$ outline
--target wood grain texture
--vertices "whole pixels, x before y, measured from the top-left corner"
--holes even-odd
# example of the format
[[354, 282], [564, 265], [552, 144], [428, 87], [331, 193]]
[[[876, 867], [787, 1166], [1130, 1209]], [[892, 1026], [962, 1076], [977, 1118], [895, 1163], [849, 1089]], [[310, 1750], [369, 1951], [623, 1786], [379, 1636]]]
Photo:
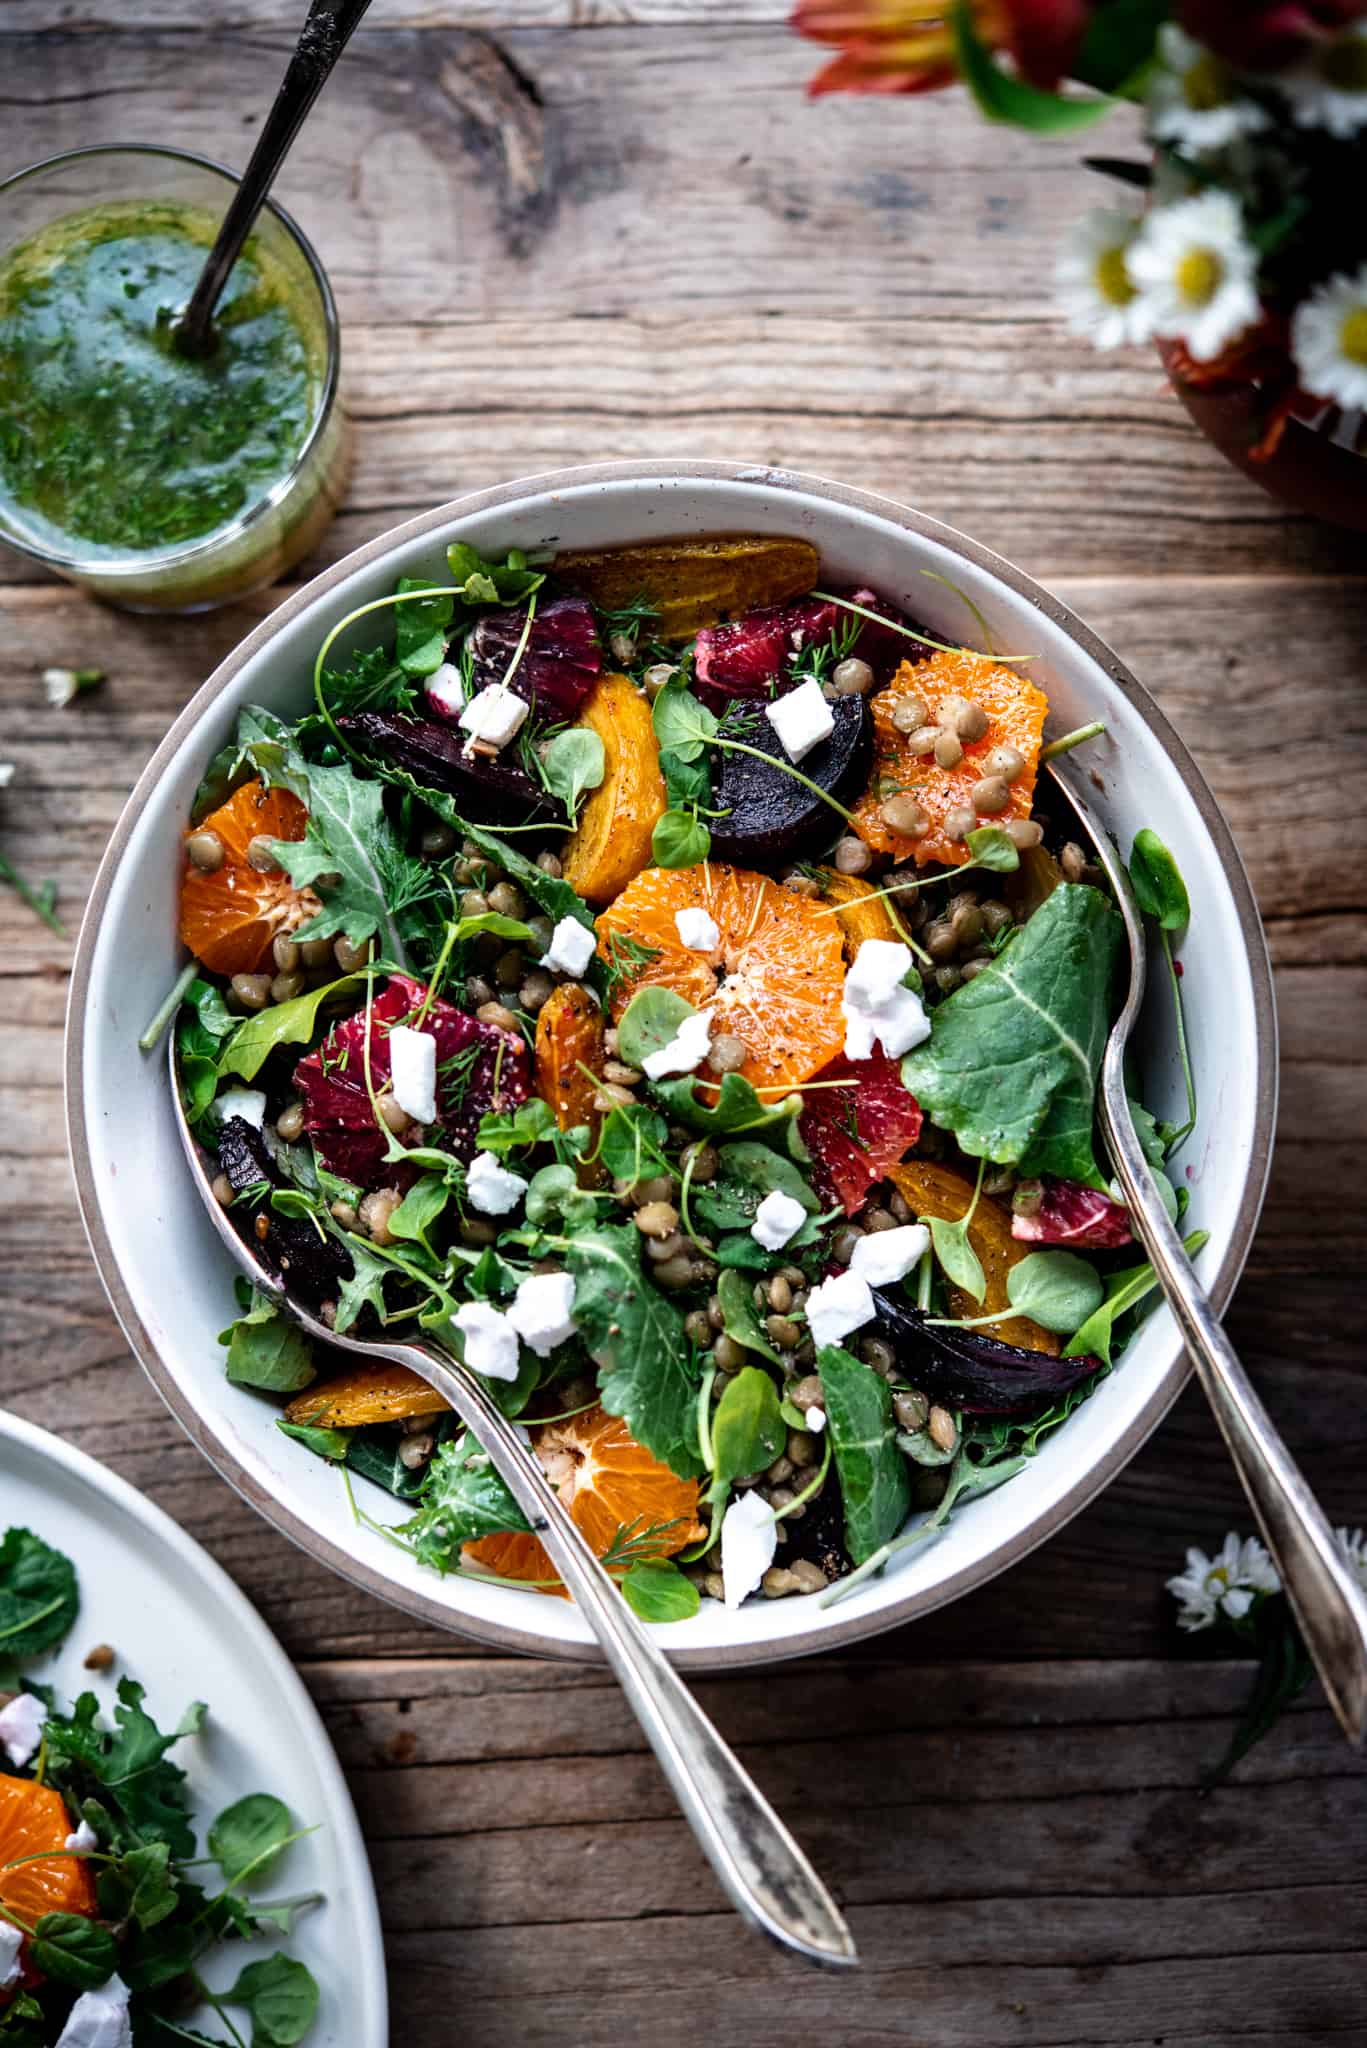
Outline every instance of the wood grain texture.
[[[819, 54], [787, 37], [776, 0], [397, 0], [375, 9], [289, 164], [280, 193], [317, 241], [339, 292], [359, 453], [350, 496], [318, 562], [459, 491], [576, 460], [681, 455], [782, 462], [890, 493], [968, 530], [1050, 584], [1117, 647], [1183, 732], [1233, 823], [1268, 924], [1283, 1031], [1281, 1124], [1268, 1205], [1229, 1326], [1334, 1520], [1362, 1521], [1367, 1440], [1361, 1358], [1367, 830], [1351, 792], [1367, 768], [1361, 665], [1367, 622], [1364, 544], [1284, 515], [1195, 436], [1143, 352], [1101, 358], [1066, 338], [1047, 301], [1053, 244], [1088, 195], [1073, 150], [986, 127], [953, 97], [917, 104], [802, 100]], [[59, 1053], [70, 949], [0, 891], [0, 1400], [106, 1460], [170, 1511], [236, 1576], [300, 1663], [346, 1766], [373, 1853], [393, 1964], [395, 2036], [417, 2048], [557, 2044], [780, 2048], [809, 2036], [858, 2048], [1285, 2048], [1366, 2041], [1363, 1777], [1314, 1692], [1215, 1796], [1194, 1791], [1233, 1726], [1250, 1674], [1177, 1633], [1163, 1583], [1189, 1544], [1249, 1521], [1205, 1407], [1191, 1391], [1104, 1498], [1003, 1580], [849, 1657], [699, 1684], [700, 1695], [845, 1899], [866, 1962], [857, 1980], [818, 1979], [758, 1945], [725, 1912], [617, 1695], [598, 1672], [490, 1657], [351, 1590], [285, 1544], [205, 1467], [133, 1365], [100, 1291], [76, 1218], [62, 1136]], [[0, 846], [36, 878], [53, 877], [71, 929], [124, 796], [177, 708], [275, 598], [201, 619], [159, 623], [106, 613], [11, 555], [0, 561], [0, 753], [17, 771], [0, 805]], [[67, 145], [151, 134], [241, 163], [294, 31], [297, 0], [6, 0], [0, 11], [0, 172]], [[97, 661], [107, 685], [64, 713], [43, 704], [41, 668]]]

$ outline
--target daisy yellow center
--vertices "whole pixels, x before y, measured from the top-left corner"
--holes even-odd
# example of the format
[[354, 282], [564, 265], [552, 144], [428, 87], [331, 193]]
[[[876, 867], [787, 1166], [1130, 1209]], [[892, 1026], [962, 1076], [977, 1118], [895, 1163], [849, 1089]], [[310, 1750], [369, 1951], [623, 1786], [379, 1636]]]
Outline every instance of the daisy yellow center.
[[1135, 289], [1130, 279], [1126, 265], [1124, 248], [1117, 246], [1105, 250], [1099, 255], [1095, 267], [1095, 282], [1100, 295], [1107, 303], [1118, 307], [1126, 305], [1135, 297]]
[[1209, 52], [1204, 52], [1182, 73], [1181, 84], [1183, 96], [1188, 107], [1194, 111], [1208, 111], [1225, 104], [1229, 97], [1229, 75], [1221, 62]]
[[1341, 352], [1347, 360], [1358, 366], [1367, 367], [1367, 306], [1360, 306], [1352, 309], [1345, 317], [1341, 325], [1339, 339]]
[[1327, 47], [1320, 56], [1318, 68], [1327, 83], [1338, 90], [1350, 93], [1367, 93], [1367, 37], [1351, 36]]
[[1185, 301], [1194, 305], [1207, 305], [1214, 296], [1222, 282], [1224, 269], [1221, 259], [1215, 252], [1204, 248], [1196, 248], [1188, 251], [1177, 266], [1175, 281], [1179, 292]]

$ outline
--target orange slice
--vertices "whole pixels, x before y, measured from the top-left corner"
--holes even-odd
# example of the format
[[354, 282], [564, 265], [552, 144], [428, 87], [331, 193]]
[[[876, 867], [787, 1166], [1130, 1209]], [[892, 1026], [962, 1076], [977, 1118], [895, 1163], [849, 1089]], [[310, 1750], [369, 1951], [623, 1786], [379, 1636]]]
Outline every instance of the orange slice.
[[89, 1863], [72, 1855], [45, 1856], [43, 1852], [61, 1850], [74, 1825], [62, 1796], [53, 1788], [8, 1775], [0, 1777], [0, 1903], [18, 1918], [31, 1924], [49, 1911], [91, 1915], [97, 1910], [95, 1886]]
[[[820, 905], [755, 872], [707, 863], [686, 869], [646, 869], [597, 920], [600, 954], [618, 973], [611, 1007], [618, 1018], [637, 989], [650, 984], [669, 986], [697, 1008], [714, 1007], [713, 1036], [733, 1035], [747, 1048], [739, 1072], [758, 1089], [777, 1092], [811, 1078], [843, 1048], [844, 1030], [840, 1007], [845, 962], [839, 925]], [[679, 941], [675, 914], [686, 908], [704, 908], [719, 928], [719, 948], [709, 955], [686, 948]]]
[[[978, 822], [986, 824], [1030, 817], [1039, 751], [1049, 703], [1042, 692], [1016, 671], [974, 653], [944, 651], [920, 663], [903, 662], [890, 684], [870, 701], [875, 729], [875, 753], [869, 786], [853, 808], [855, 829], [868, 844], [899, 859], [960, 865], [971, 857], [967, 844], [944, 831], [945, 816], [952, 807], [969, 806], [972, 787], [983, 775], [983, 761], [995, 746], [1010, 744], [1025, 758], [1025, 771], [1010, 788], [1008, 809]], [[932, 756], [918, 757], [911, 752], [908, 735], [897, 730], [892, 718], [899, 702], [911, 696], [923, 701], [928, 723], [935, 724], [945, 699], [958, 695], [980, 705], [989, 718], [987, 733], [979, 740], [963, 743], [963, 757], [956, 769], [941, 769]], [[931, 829], [917, 841], [890, 830], [882, 817], [882, 802], [902, 792], [912, 796], [931, 820]]]
[[[535, 1452], [595, 1554], [604, 1556], [621, 1529], [637, 1523], [639, 1532], [650, 1528], [653, 1554], [671, 1556], [705, 1533], [697, 1518], [698, 1484], [675, 1475], [632, 1437], [624, 1421], [595, 1406], [580, 1415], [532, 1431]], [[531, 1534], [510, 1532], [480, 1539], [464, 1546], [464, 1557], [484, 1570], [509, 1579], [534, 1582], [556, 1580], [556, 1570], [538, 1538]], [[537, 1588], [565, 1596], [558, 1583]]]
[[182, 882], [180, 904], [180, 936], [187, 947], [212, 971], [223, 975], [258, 972], [270, 963], [272, 940], [317, 913], [321, 906], [311, 889], [296, 889], [282, 871], [260, 872], [248, 861], [248, 848], [255, 837], [300, 841], [304, 837], [307, 819], [306, 807], [290, 792], [255, 780], [242, 786], [225, 804], [202, 820], [195, 832], [214, 832], [223, 844], [225, 860], [217, 870], [207, 873], [188, 863]]

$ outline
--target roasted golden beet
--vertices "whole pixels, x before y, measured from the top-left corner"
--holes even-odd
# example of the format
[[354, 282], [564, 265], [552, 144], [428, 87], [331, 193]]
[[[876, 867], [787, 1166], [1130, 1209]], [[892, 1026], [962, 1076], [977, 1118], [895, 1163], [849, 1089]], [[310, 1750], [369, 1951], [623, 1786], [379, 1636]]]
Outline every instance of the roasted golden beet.
[[666, 541], [606, 549], [573, 551], [557, 557], [552, 570], [557, 585], [565, 591], [587, 597], [603, 611], [621, 610], [644, 598], [657, 614], [647, 625], [651, 636], [672, 641], [688, 640], [701, 629], [740, 612], [781, 603], [813, 588], [820, 564], [817, 551], [808, 541], [783, 537], [721, 536], [704, 539]]
[[312, 1386], [285, 1406], [285, 1418], [293, 1423], [330, 1428], [348, 1428], [446, 1412], [448, 1405], [421, 1377], [403, 1365], [367, 1362], [321, 1385]]
[[[967, 1234], [985, 1275], [986, 1291], [982, 1303], [952, 1285], [947, 1290], [952, 1315], [967, 1318], [996, 1314], [1008, 1308], [1007, 1277], [1012, 1267], [1034, 1247], [1013, 1238], [1009, 1213], [990, 1197], [980, 1196]], [[964, 1216], [973, 1200], [973, 1183], [953, 1169], [933, 1161], [914, 1159], [889, 1167], [887, 1175], [919, 1219], [933, 1216], [954, 1222]], [[1028, 1351], [1058, 1355], [1059, 1338], [1027, 1317], [1012, 1315], [991, 1327], [991, 1334], [1001, 1342]]]
[[652, 830], [667, 806], [649, 703], [625, 675], [609, 673], [600, 678], [585, 706], [580, 722], [596, 731], [603, 741], [606, 759], [603, 783], [590, 795], [562, 852], [564, 879], [590, 903], [601, 907], [611, 902], [633, 878], [652, 862]]

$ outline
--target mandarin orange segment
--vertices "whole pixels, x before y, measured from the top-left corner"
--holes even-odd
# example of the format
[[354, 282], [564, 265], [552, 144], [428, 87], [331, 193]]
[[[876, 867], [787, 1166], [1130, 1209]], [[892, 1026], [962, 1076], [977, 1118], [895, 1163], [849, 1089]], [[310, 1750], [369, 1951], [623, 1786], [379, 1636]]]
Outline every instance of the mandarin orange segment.
[[[816, 904], [761, 874], [708, 862], [688, 869], [645, 869], [597, 920], [600, 954], [618, 973], [611, 1007], [617, 1019], [638, 987], [668, 985], [697, 1008], [713, 1007], [713, 1036], [732, 1035], [747, 1048], [739, 1073], [759, 1090], [775, 1093], [808, 1080], [843, 1048], [844, 1028], [840, 1008], [845, 963], [839, 923]], [[706, 955], [681, 945], [675, 920], [679, 910], [703, 908], [719, 927], [719, 946]]]
[[30, 1925], [49, 1911], [89, 1915], [95, 1913], [97, 1901], [90, 1864], [72, 1855], [44, 1855], [48, 1851], [61, 1851], [74, 1826], [62, 1796], [53, 1788], [8, 1775], [0, 1775], [0, 1905]]
[[446, 1412], [449, 1404], [419, 1375], [399, 1364], [364, 1364], [295, 1396], [285, 1407], [285, 1418], [292, 1423], [331, 1428], [348, 1428]]
[[194, 833], [214, 832], [224, 848], [224, 862], [211, 873], [187, 863], [180, 896], [180, 936], [184, 944], [213, 972], [225, 975], [256, 972], [269, 965], [273, 939], [317, 913], [321, 906], [312, 890], [295, 888], [283, 871], [259, 872], [247, 859], [253, 838], [301, 840], [308, 820], [304, 805], [288, 789], [267, 789], [259, 779], [243, 785], [225, 804], [202, 820]]
[[[889, 685], [870, 700], [875, 730], [875, 751], [869, 786], [852, 811], [856, 830], [868, 844], [899, 859], [960, 865], [972, 856], [963, 840], [949, 837], [944, 821], [951, 808], [970, 807], [972, 786], [983, 777], [983, 761], [995, 746], [1011, 745], [1025, 758], [1025, 770], [1009, 790], [1009, 806], [1001, 813], [978, 820], [985, 824], [1030, 817], [1039, 753], [1049, 703], [1041, 691], [1016, 671], [968, 651], [942, 651], [919, 663], [903, 662]], [[900, 732], [892, 721], [899, 702], [913, 697], [925, 703], [928, 724], [935, 724], [945, 700], [956, 695], [979, 704], [988, 717], [988, 729], [982, 739], [963, 743], [963, 758], [955, 769], [942, 769], [932, 756], [913, 755], [907, 734]], [[930, 819], [930, 830], [917, 841], [889, 829], [881, 805], [890, 797], [904, 793], [913, 797]]]
[[[672, 1556], [705, 1533], [697, 1517], [698, 1482], [679, 1478], [632, 1437], [624, 1421], [595, 1406], [582, 1414], [532, 1431], [535, 1451], [578, 1527], [598, 1556], [606, 1554], [620, 1530], [636, 1523], [638, 1532], [650, 1528], [653, 1554]], [[556, 1581], [555, 1568], [539, 1539], [531, 1534], [508, 1532], [467, 1543], [462, 1554], [485, 1571], [523, 1582]], [[538, 1589], [565, 1597], [563, 1588], [558, 1583], [538, 1585]]]

